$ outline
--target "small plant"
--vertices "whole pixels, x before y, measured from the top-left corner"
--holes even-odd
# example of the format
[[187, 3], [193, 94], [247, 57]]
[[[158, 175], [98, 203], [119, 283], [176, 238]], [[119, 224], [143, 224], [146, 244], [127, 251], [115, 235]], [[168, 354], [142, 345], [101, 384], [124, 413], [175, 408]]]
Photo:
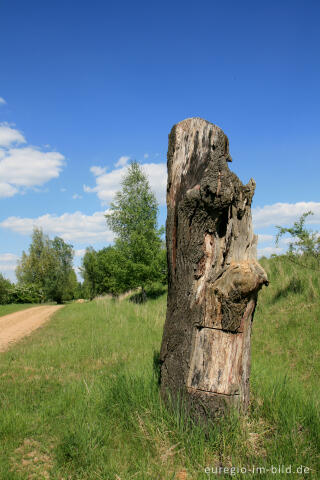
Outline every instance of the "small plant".
[[308, 216], [313, 214], [313, 212], [309, 211], [301, 215], [298, 221], [295, 222], [292, 227], [289, 228], [277, 226], [278, 232], [276, 238], [276, 244], [278, 245], [280, 239], [283, 235], [287, 234], [291, 235], [291, 239], [286, 257], [294, 263], [302, 267], [314, 270], [320, 270], [320, 236], [319, 232], [309, 230], [305, 227], [305, 223]]

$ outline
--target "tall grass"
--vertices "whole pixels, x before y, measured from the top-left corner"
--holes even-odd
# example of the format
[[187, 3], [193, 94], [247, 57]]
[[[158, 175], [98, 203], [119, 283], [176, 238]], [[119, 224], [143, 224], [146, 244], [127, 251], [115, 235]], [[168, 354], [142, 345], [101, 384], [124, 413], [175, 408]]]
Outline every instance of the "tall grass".
[[[50, 323], [0, 357], [1, 392], [0, 437], [2, 448], [0, 463], [0, 478], [11, 480], [30, 478], [71, 479], [159, 480], [215, 478], [214, 474], [205, 473], [205, 468], [243, 468], [281, 466], [308, 466], [312, 471], [298, 478], [320, 478], [319, 441], [320, 424], [318, 399], [319, 393], [319, 283], [315, 274], [298, 270], [280, 257], [263, 261], [271, 281], [270, 286], [261, 293], [255, 318], [252, 345], [252, 399], [248, 415], [241, 417], [233, 411], [228, 418], [211, 424], [205, 429], [192, 423], [181, 409], [166, 408], [160, 400], [157, 373], [153, 363], [159, 351], [166, 306], [165, 295], [141, 305], [125, 300], [119, 302], [107, 299], [84, 304], [69, 305], [57, 313]], [[245, 476], [235, 470], [232, 478], [250, 478], [257, 475], [247, 472]], [[264, 472], [258, 478], [276, 478], [271, 472]], [[230, 474], [222, 474], [218, 478], [229, 478]]]

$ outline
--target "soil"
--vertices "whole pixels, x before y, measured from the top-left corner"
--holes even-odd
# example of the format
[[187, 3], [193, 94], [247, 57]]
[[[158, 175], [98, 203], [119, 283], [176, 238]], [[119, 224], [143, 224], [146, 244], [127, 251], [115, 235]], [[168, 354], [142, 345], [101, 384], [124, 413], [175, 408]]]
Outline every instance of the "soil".
[[12, 344], [18, 341], [22, 338], [28, 335], [45, 323], [51, 316], [55, 312], [63, 306], [61, 305], [40, 306], [17, 312], [0, 317], [0, 352], [3, 352], [10, 348]]

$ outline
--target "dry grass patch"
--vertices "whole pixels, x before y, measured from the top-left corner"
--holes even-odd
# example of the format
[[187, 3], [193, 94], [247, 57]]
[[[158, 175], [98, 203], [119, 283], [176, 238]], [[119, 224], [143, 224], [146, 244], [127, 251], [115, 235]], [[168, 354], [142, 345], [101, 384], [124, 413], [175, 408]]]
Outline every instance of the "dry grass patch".
[[55, 445], [50, 444], [49, 450], [47, 449], [37, 441], [31, 438], [26, 438], [21, 446], [17, 448], [11, 458], [12, 470], [23, 475], [28, 475], [28, 480], [50, 479], [50, 473], [53, 467], [52, 451]]

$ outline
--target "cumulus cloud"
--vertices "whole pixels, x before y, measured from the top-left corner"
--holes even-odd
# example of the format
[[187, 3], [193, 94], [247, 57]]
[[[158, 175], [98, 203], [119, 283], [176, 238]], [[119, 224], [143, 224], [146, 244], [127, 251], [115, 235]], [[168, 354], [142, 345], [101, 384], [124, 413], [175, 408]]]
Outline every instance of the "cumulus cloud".
[[0, 124], [0, 146], [4, 148], [0, 148], [0, 197], [11, 197], [18, 193], [22, 193], [28, 188], [33, 188], [41, 186], [50, 180], [58, 177], [63, 167], [65, 158], [61, 153], [52, 151], [46, 152], [41, 151], [39, 148], [30, 146], [20, 146], [26, 143], [24, 136], [18, 130], [14, 129], [7, 124]]
[[87, 215], [78, 211], [73, 213], [66, 213], [60, 216], [52, 214], [48, 214], [35, 218], [25, 218], [13, 216], [6, 219], [0, 223], [0, 227], [24, 235], [31, 235], [34, 227], [42, 228], [45, 233], [51, 235], [56, 235], [61, 237], [67, 242], [84, 244], [86, 245], [101, 242], [113, 242], [113, 233], [107, 229], [105, 215], [105, 211], [96, 212], [92, 215]]
[[18, 193], [18, 189], [7, 183], [0, 182], [0, 198], [7, 197], [11, 197]]
[[76, 193], [74, 194], [73, 194], [72, 198], [75, 199], [82, 199], [82, 196]]
[[274, 236], [273, 235], [265, 234], [258, 234], [258, 240], [259, 244], [264, 243], [266, 243], [274, 240]]
[[95, 176], [99, 176], [105, 173], [106, 169], [107, 168], [103, 168], [99, 166], [92, 166], [90, 169], [90, 170], [93, 174]]
[[26, 143], [26, 140], [22, 133], [16, 129], [12, 128], [8, 123], [5, 122], [0, 124], [0, 146], [3, 147], [8, 147], [12, 145], [13, 144], [19, 144]]
[[125, 166], [129, 162], [130, 158], [129, 156], [121, 156], [117, 162], [115, 163], [115, 167], [121, 167]]
[[[97, 175], [93, 172], [96, 178], [96, 186], [92, 187], [84, 185], [84, 191], [87, 193], [96, 193], [102, 204], [103, 205], [109, 205], [113, 199], [116, 192], [120, 190], [121, 186], [121, 180], [126, 173], [128, 166], [123, 166], [125, 167], [115, 169], [109, 172], [104, 172]], [[166, 163], [146, 163], [141, 165], [148, 178], [150, 186], [156, 197], [160, 205], [165, 205], [167, 173]]]
[[148, 159], [149, 158], [149, 154], [147, 153], [145, 153], [144, 156], [145, 159]]
[[278, 225], [284, 226], [291, 224], [298, 219], [301, 215], [307, 211], [311, 211], [315, 214], [307, 218], [306, 224], [320, 224], [320, 202], [299, 202], [295, 203], [276, 203], [272, 205], [267, 205], [263, 207], [257, 207], [252, 210], [253, 222], [255, 229]]
[[83, 257], [86, 251], [86, 249], [78, 249], [74, 251], [76, 257]]
[[4, 254], [0, 254], [0, 272], [14, 272], [16, 268], [19, 257], [17, 255], [10, 253], [2, 253]]
[[57, 178], [63, 166], [64, 156], [57, 152], [42, 152], [32, 147], [24, 147], [26, 148], [10, 149], [7, 154], [0, 162], [0, 179], [6, 183], [21, 187], [29, 187], [42, 185], [52, 178]]
[[3, 105], [7, 103], [3, 97], [0, 97], [0, 105]]
[[268, 246], [257, 250], [257, 254], [258, 258], [261, 258], [263, 256], [269, 257], [272, 254], [279, 254], [283, 252], [283, 249], [279, 247], [272, 246]]

